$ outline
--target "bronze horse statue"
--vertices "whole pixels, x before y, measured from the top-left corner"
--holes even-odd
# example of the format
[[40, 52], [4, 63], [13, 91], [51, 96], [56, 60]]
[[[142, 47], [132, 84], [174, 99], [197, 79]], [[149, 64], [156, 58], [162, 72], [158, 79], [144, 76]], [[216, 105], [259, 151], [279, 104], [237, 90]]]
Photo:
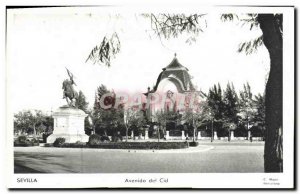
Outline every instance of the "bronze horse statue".
[[68, 104], [68, 106], [72, 107], [76, 107], [76, 103], [75, 103], [78, 99], [78, 94], [73, 87], [73, 85], [77, 85], [76, 84], [73, 79], [73, 74], [66, 68], [70, 79], [68, 79], [64, 80], [62, 85], [63, 93], [63, 100], [65, 97]]

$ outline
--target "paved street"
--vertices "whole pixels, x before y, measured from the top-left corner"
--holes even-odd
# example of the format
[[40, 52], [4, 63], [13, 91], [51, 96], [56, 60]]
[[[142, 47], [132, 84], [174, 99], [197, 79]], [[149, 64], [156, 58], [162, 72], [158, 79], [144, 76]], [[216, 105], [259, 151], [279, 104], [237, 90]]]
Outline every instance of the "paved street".
[[264, 144], [261, 142], [223, 142], [201, 142], [199, 146], [185, 149], [166, 151], [168, 150], [118, 150], [96, 149], [65, 148], [27, 147], [15, 147], [15, 173], [198, 173], [202, 172], [205, 173], [216, 172], [220, 173], [225, 172], [263, 172], [263, 154]]

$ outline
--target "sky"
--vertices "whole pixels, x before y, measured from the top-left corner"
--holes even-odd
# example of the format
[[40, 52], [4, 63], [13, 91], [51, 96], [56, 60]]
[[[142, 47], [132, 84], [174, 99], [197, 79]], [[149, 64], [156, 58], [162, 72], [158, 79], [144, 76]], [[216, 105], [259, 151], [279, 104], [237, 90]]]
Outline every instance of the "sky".
[[[244, 83], [249, 82], [254, 94], [263, 93], [269, 69], [269, 56], [266, 48], [262, 45], [252, 56], [237, 52], [240, 42], [248, 41], [261, 35], [260, 28], [249, 30], [249, 26], [237, 21], [229, 22], [221, 22], [219, 13], [210, 12], [203, 19], [203, 31], [198, 35], [195, 43], [191, 44], [185, 43], [189, 35], [185, 34], [177, 38], [172, 38], [168, 40], [160, 39], [153, 33], [149, 19], [141, 17], [140, 13], [130, 12], [121, 12], [117, 18], [116, 13], [108, 13], [104, 8], [91, 12], [87, 9], [83, 10], [68, 8], [61, 9], [49, 8], [41, 9], [9, 10], [7, 28], [7, 70], [9, 101], [13, 112], [29, 109], [37, 109], [48, 112], [66, 104], [62, 91], [62, 81], [68, 77], [65, 66], [75, 75], [76, 91], [82, 90], [92, 108], [97, 87], [103, 84], [114, 91], [145, 92], [148, 86], [154, 85], [160, 72], [173, 60], [175, 52], [179, 62], [189, 69], [193, 84], [206, 93], [209, 88], [219, 82], [224, 89], [228, 82], [232, 82], [237, 91], [241, 90]], [[87, 57], [94, 46], [98, 45], [105, 35], [110, 36], [114, 31], [118, 33], [121, 44], [121, 51], [111, 63], [111, 67], [86, 62]], [[207, 28], [204, 24], [206, 20]]]

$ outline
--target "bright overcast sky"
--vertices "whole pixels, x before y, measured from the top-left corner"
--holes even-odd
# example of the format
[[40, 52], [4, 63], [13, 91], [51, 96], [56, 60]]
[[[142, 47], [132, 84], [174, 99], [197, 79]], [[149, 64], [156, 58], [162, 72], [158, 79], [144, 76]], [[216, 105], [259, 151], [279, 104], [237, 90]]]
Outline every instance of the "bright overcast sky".
[[[10, 80], [9, 91], [11, 95], [10, 100], [13, 112], [25, 109], [40, 109], [46, 111], [53, 110], [66, 103], [62, 98], [62, 81], [68, 77], [65, 68], [66, 67], [74, 74], [77, 85], [76, 89], [83, 92], [92, 108], [96, 87], [103, 84], [110, 89], [134, 92], [145, 92], [148, 86], [153, 86], [161, 70], [171, 62], [175, 52], [180, 63], [188, 68], [190, 73], [193, 77], [192, 81], [198, 88], [205, 92], [215, 84], [219, 82], [224, 89], [228, 82], [233, 82], [237, 90], [241, 89], [244, 83], [249, 82], [254, 93], [263, 93], [269, 67], [269, 58], [268, 53], [264, 46], [260, 47], [256, 53], [249, 55], [237, 52], [238, 44], [244, 41], [248, 41], [262, 34], [259, 28], [249, 31], [249, 26], [243, 26], [237, 22], [220, 22], [220, 15], [211, 13], [206, 16], [207, 26], [197, 37], [197, 42], [191, 45], [185, 43], [187, 37], [160, 41], [150, 30], [150, 20], [133, 13], [121, 14], [121, 19], [115, 19], [114, 15], [107, 14], [102, 11], [91, 13], [86, 11], [73, 11], [69, 8], [64, 8], [65, 10], [54, 13], [52, 9], [43, 9], [33, 12], [28, 10], [24, 12], [20, 11], [16, 12], [9, 10], [8, 15], [8, 29], [7, 58], [9, 70], [8, 75]], [[110, 67], [95, 65], [85, 62], [92, 48], [101, 41], [104, 35], [110, 35], [115, 31], [119, 34], [121, 45], [121, 51], [112, 62]]]

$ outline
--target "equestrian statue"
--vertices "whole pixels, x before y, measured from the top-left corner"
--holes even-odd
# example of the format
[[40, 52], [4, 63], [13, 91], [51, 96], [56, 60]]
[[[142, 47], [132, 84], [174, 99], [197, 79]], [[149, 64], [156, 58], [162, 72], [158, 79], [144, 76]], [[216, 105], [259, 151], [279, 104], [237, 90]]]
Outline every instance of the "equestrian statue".
[[69, 107], [72, 107], [77, 108], [76, 102], [78, 99], [78, 94], [75, 90], [73, 86], [74, 84], [76, 87], [76, 83], [75, 83], [73, 78], [74, 78], [73, 74], [66, 68], [69, 78], [70, 79], [65, 79], [63, 82], [63, 87], [62, 85], [63, 93], [63, 99], [67, 98], [66, 99], [67, 102]]

